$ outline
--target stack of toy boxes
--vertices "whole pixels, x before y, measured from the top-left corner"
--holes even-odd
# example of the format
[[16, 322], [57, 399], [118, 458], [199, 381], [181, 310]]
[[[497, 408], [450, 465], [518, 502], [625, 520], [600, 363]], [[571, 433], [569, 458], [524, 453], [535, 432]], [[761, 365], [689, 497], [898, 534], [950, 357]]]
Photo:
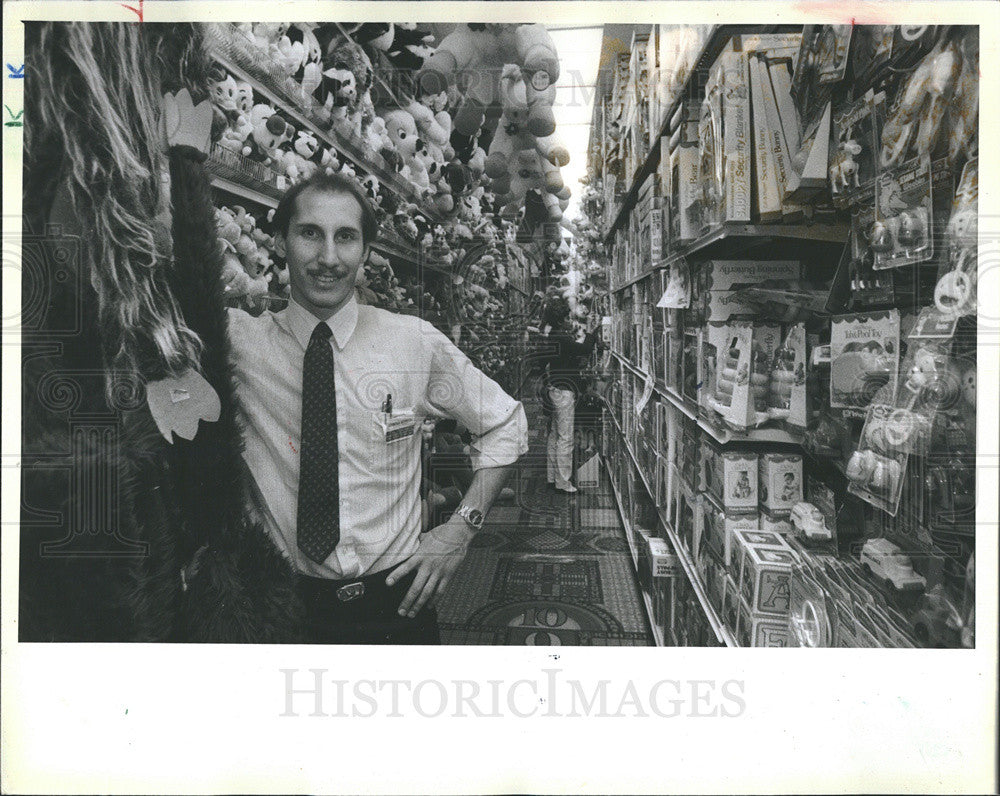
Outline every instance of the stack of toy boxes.
[[718, 562], [728, 570], [732, 562], [733, 534], [738, 529], [756, 529], [759, 523], [758, 506], [758, 457], [754, 451], [739, 448], [721, 447], [707, 435], [702, 435], [700, 448], [699, 487], [705, 495], [703, 506], [703, 541]]
[[662, 241], [663, 235], [661, 197], [657, 176], [654, 172], [645, 179], [638, 192], [634, 212], [638, 219], [640, 232], [639, 237], [639, 274], [657, 266], [663, 256]]
[[791, 510], [795, 504], [803, 500], [803, 477], [802, 456], [797, 453], [787, 453], [769, 452], [760, 454], [758, 470], [759, 474], [760, 524], [761, 530], [771, 531], [784, 535], [794, 535], [794, 528], [790, 519]]
[[722, 617], [741, 647], [783, 647], [789, 645], [790, 577], [796, 554], [779, 534], [750, 530], [739, 530], [734, 533], [733, 566], [727, 582]]
[[647, 47], [650, 36], [647, 32], [633, 34], [630, 50], [629, 73], [625, 99], [625, 111], [628, 122], [629, 156], [626, 174], [631, 178], [643, 161], [649, 149], [648, 136], [648, 117], [649, 76], [647, 54]]
[[746, 53], [722, 51], [709, 71], [699, 125], [700, 159], [705, 171], [701, 174], [702, 202], [701, 230], [708, 231], [728, 222], [749, 223], [752, 219], [752, 138], [748, 59]]
[[660, 25], [652, 25], [646, 44], [646, 64], [648, 72], [647, 111], [647, 151], [658, 145], [658, 136], [663, 123], [663, 117], [667, 110], [664, 103], [665, 97], [660, 72]]
[[801, 269], [799, 261], [777, 260], [715, 260], [705, 262], [697, 271], [694, 282], [695, 303], [699, 306], [702, 322], [722, 322], [738, 317], [755, 317], [758, 313], [756, 306], [741, 300], [737, 294], [745, 288], [755, 286], [767, 280], [799, 280]]

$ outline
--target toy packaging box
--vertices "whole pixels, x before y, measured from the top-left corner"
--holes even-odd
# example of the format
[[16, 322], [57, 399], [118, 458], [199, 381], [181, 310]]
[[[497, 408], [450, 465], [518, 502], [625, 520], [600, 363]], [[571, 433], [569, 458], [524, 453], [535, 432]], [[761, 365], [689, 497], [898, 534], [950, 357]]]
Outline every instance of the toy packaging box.
[[809, 416], [809, 391], [807, 387], [808, 369], [805, 324], [799, 323], [790, 325], [782, 345], [776, 353], [770, 376], [768, 414], [771, 419], [782, 421], [798, 429], [806, 429]]
[[759, 491], [761, 507], [770, 512], [790, 511], [795, 505], [803, 499], [803, 477], [802, 458], [800, 454], [764, 453], [759, 456]]
[[740, 594], [753, 614], [787, 620], [790, 602], [789, 580], [795, 556], [791, 548], [781, 535], [757, 530], [735, 530], [733, 534], [733, 569]]
[[710, 260], [701, 264], [698, 271], [697, 285], [700, 291], [719, 291], [730, 290], [740, 287], [752, 286], [766, 280], [798, 280], [801, 274], [801, 262], [796, 260]]
[[[755, 427], [768, 420], [769, 380], [774, 354], [780, 343], [780, 326], [735, 322], [730, 325], [731, 337], [722, 347], [715, 346], [715, 364], [714, 391], [706, 400], [709, 408], [718, 414], [727, 425], [740, 430]], [[709, 372], [709, 388], [712, 380]]]
[[702, 498], [701, 544], [699, 550], [707, 549], [726, 569], [733, 564], [733, 539], [737, 531], [742, 530], [751, 531], [759, 528], [759, 517], [756, 511], [751, 513], [727, 511], [715, 502], [710, 494], [704, 494]]
[[894, 309], [886, 311], [835, 316], [831, 321], [831, 348], [830, 406], [834, 408], [866, 408], [878, 390], [887, 384], [895, 382], [899, 363], [900, 313]]
[[[700, 179], [699, 174], [699, 147], [695, 144], [681, 144], [667, 154], [665, 151], [661, 156], [667, 158], [670, 165], [668, 216], [670, 232], [669, 241], [674, 249], [687, 244], [696, 239], [700, 233], [699, 214]], [[661, 139], [661, 147], [667, 151], [669, 147], [667, 139]]]
[[704, 486], [718, 501], [725, 510], [737, 513], [756, 513], [758, 506], [758, 456], [754, 451], [722, 449], [709, 440], [706, 435], [703, 439], [701, 448], [703, 468]]
[[791, 519], [791, 515], [790, 511], [770, 511], [763, 508], [760, 512], [759, 526], [760, 530], [779, 534], [785, 537], [794, 535], [795, 529]]

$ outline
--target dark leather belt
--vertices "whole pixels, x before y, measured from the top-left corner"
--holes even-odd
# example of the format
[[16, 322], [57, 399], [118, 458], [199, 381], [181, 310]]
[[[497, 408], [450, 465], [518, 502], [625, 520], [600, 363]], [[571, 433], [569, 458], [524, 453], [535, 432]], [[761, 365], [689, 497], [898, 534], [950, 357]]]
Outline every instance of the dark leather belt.
[[408, 588], [410, 583], [415, 576], [415, 572], [410, 572], [405, 575], [391, 587], [386, 586], [385, 579], [392, 570], [388, 569], [373, 574], [354, 579], [340, 580], [325, 579], [303, 574], [299, 576], [301, 584], [312, 590], [321, 590], [328, 594], [331, 590], [338, 600], [345, 603], [358, 600], [367, 593], [374, 594]]

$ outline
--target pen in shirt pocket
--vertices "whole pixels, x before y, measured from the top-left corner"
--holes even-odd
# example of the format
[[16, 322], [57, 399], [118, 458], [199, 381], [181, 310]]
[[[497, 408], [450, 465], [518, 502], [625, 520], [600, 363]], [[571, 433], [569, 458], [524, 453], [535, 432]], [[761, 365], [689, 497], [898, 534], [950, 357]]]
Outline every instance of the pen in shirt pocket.
[[392, 398], [391, 394], [387, 393], [386, 397], [382, 404], [382, 411], [391, 417], [392, 414]]

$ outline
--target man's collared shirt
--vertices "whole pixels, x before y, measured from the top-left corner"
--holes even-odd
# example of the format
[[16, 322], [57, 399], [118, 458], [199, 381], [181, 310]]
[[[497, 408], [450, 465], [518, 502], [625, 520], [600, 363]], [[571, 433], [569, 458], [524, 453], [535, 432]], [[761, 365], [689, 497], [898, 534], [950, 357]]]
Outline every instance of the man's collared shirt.
[[[295, 302], [279, 313], [266, 312], [256, 318], [240, 310], [229, 310], [230, 334], [246, 463], [269, 515], [267, 524], [277, 545], [300, 571], [314, 576], [338, 579], [358, 577], [396, 566], [417, 551], [420, 529], [421, 419], [451, 417], [463, 424], [474, 436], [471, 454], [473, 469], [511, 465], [527, 451], [527, 425], [523, 406], [477, 369], [449, 339], [424, 320], [358, 304], [354, 296], [327, 322], [332, 331], [337, 400], [341, 541], [323, 564], [316, 564], [298, 550], [296, 532], [303, 369], [304, 354], [318, 319]], [[384, 401], [391, 394], [393, 420], [407, 427], [406, 418], [412, 412], [413, 433], [387, 441]]]

